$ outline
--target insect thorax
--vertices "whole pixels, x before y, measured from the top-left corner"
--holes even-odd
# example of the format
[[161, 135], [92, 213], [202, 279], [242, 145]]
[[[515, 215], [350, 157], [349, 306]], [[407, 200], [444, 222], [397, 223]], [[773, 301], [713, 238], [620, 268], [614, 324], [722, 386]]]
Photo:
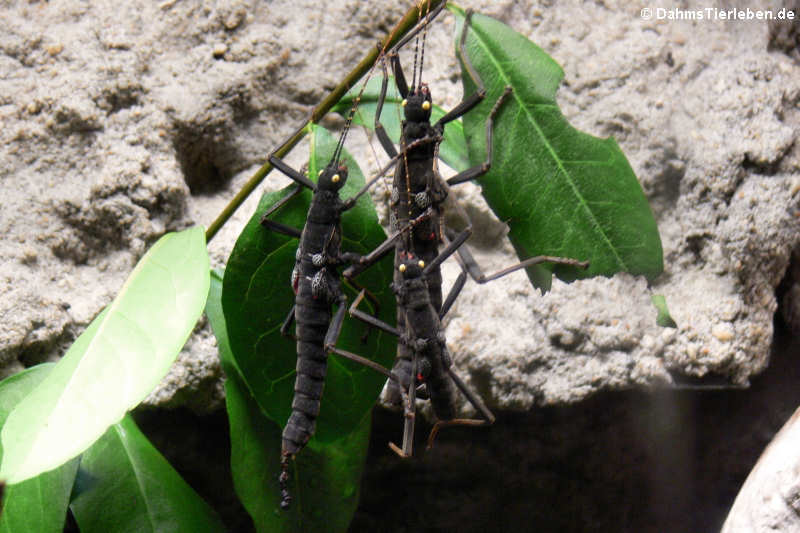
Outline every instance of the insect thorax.
[[337, 193], [329, 191], [319, 190], [313, 196], [306, 220], [325, 225], [338, 224], [343, 205]]

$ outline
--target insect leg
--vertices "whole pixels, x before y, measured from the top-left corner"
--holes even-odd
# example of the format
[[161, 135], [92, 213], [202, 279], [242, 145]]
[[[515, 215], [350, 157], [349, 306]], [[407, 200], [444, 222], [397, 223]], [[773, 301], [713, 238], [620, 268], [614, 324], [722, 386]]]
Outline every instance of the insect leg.
[[472, 9], [467, 9], [465, 18], [459, 42], [458, 54], [463, 61], [469, 75], [477, 87], [476, 91], [470, 95], [463, 98], [461, 102], [454, 108], [440, 119], [436, 124], [438, 128], [445, 124], [462, 116], [481, 102], [485, 96], [486, 92], [484, 83], [473, 66], [468, 56], [465, 51], [465, 45], [466, 37], [472, 14]]
[[362, 290], [350, 306], [349, 311], [350, 316], [357, 318], [379, 329], [388, 333], [399, 337], [401, 333], [398, 329], [378, 319], [371, 315], [357, 309], [358, 306], [365, 296], [366, 289], [362, 289]]
[[[364, 291], [366, 297], [372, 305], [373, 309], [373, 316], [378, 317], [380, 310], [380, 303], [378, 299], [371, 291], [354, 280], [345, 278], [344, 283], [351, 288], [357, 291]], [[361, 343], [366, 343], [371, 328], [367, 328], [361, 338]]]
[[292, 168], [280, 159], [273, 155], [270, 155], [268, 160], [272, 166], [297, 183], [308, 188], [313, 191], [316, 191], [316, 185], [304, 174]]
[[426, 448], [431, 449], [438, 433], [442, 428], [447, 427], [460, 425], [465, 426], [488, 426], [493, 424], [495, 420], [494, 416], [483, 403], [466, 385], [452, 370], [448, 370], [449, 374], [458, 387], [465, 395], [473, 406], [486, 418], [482, 419], [462, 419], [440, 420], [435, 423], [429, 435]]
[[513, 89], [508, 85], [502, 94], [498, 99], [492, 109], [487, 120], [486, 129], [486, 143], [487, 153], [486, 160], [481, 164], [470, 168], [457, 174], [446, 180], [448, 185], [454, 185], [475, 179], [485, 174], [490, 170], [492, 162], [493, 130], [494, 118], [502, 104], [511, 93]]
[[299, 185], [289, 194], [277, 202], [266, 211], [262, 216], [260, 220], [261, 225], [273, 231], [296, 238], [300, 238], [301, 231], [295, 228], [268, 219], [268, 217], [282, 207], [289, 201], [296, 196], [302, 191], [302, 185]]
[[396, 84], [401, 97], [405, 99], [409, 93], [408, 85], [404, 74], [402, 68], [399, 57], [396, 53], [390, 54]]
[[377, 103], [374, 124], [374, 130], [382, 146], [388, 155], [393, 158], [398, 155], [393, 143], [386, 132], [380, 120], [380, 118], [385, 101], [388, 85], [388, 74], [384, 57], [381, 61], [383, 73], [382, 85]]
[[457, 278], [453, 286], [447, 296], [439, 312], [439, 319], [442, 320], [452, 306], [455, 300], [462, 289], [466, 282], [467, 276], [466, 272], [462, 269], [462, 271]]
[[435, 270], [438, 269], [442, 262], [459, 249], [472, 233], [471, 225], [457, 235], [439, 254], [424, 267], [423, 275], [426, 276]]
[[262, 226], [272, 231], [295, 238], [300, 238], [302, 232], [296, 228], [285, 225], [262, 217], [260, 222]]
[[[356, 309], [364, 297], [367, 290], [363, 289], [350, 306], [349, 312], [350, 316], [357, 318], [369, 324], [395, 336], [400, 337], [402, 333], [397, 329], [373, 316]], [[391, 380], [396, 384], [401, 396], [401, 400], [404, 406], [404, 410], [406, 417], [406, 424], [409, 424], [409, 418], [413, 418], [414, 414], [413, 409], [415, 398], [415, 383], [412, 378], [409, 385], [409, 392], [406, 393], [405, 384], [395, 372], [391, 372]], [[411, 422], [411, 432], [413, 435], [413, 419]], [[414, 377], [415, 371], [409, 375]], [[406, 449], [405, 438], [404, 440], [404, 449]], [[391, 449], [397, 451], [396, 446]], [[402, 457], [403, 454], [398, 452]]]
[[490, 425], [494, 423], [495, 419], [494, 415], [491, 412], [486, 406], [479, 396], [474, 393], [452, 369], [452, 367], [447, 370], [451, 377], [458, 387], [471, 403], [481, 414], [487, 423], [486, 425]]
[[297, 305], [293, 304], [291, 309], [287, 316], [284, 320], [280, 329], [280, 332], [283, 336], [292, 337], [294, 336], [290, 334], [289, 329], [294, 321], [295, 319], [295, 311]]
[[[571, 266], [578, 268], [585, 269], [589, 267], [589, 261], [580, 261], [575, 259], [553, 256], [535, 256], [524, 260], [516, 264], [498, 271], [489, 275], [484, 274], [481, 268], [466, 246], [461, 246], [458, 251], [463, 266], [469, 274], [472, 279], [481, 284], [497, 279], [513, 272], [533, 265], [547, 262], [557, 264], [561, 264]], [[449, 228], [446, 233], [448, 237], [452, 237], [453, 233]], [[456, 236], [456, 239], [460, 239], [464, 232]]]
[[[339, 307], [326, 336], [325, 343], [325, 349], [359, 363], [379, 372], [398, 384], [401, 392], [407, 426], [411, 420], [413, 436], [413, 404], [402, 385], [398, 376], [381, 365], [358, 355], [335, 347], [341, 328], [345, 310], [346, 298], [340, 298]], [[364, 288], [350, 307], [350, 314], [389, 333], [398, 334], [399, 332], [394, 328], [372, 316], [355, 309], [364, 297], [366, 291]], [[405, 439], [403, 450], [406, 450]], [[412, 389], [411, 394], [413, 399], [414, 392]]]
[[[399, 382], [399, 379], [397, 375], [385, 367], [369, 359], [339, 348], [332, 346], [328, 348], [329, 352], [336, 354], [363, 365], [380, 373], [395, 382]], [[408, 396], [403, 394], [404, 412], [406, 417], [413, 417]]]
[[347, 300], [343, 293], [340, 292], [337, 297], [338, 301], [338, 307], [336, 313], [331, 321], [324, 340], [324, 347], [326, 351], [330, 351], [335, 345], [341, 332], [345, 313], [347, 309]]
[[[412, 456], [413, 452], [413, 440], [415, 428], [416, 389], [416, 384], [414, 379], [410, 380], [407, 393], [401, 382], [398, 388], [410, 406], [410, 416], [406, 416], [404, 427], [402, 448], [400, 448], [392, 442], [388, 444], [391, 449], [402, 458], [408, 458]], [[411, 376], [415, 376], [417, 372], [417, 356], [415, 352], [412, 357], [411, 366]]]
[[433, 210], [429, 208], [424, 212], [406, 225], [392, 234], [382, 243], [361, 259], [357, 264], [353, 264], [343, 271], [342, 275], [348, 280], [352, 281], [352, 279], [385, 256], [389, 252], [395, 250], [396, 242], [406, 231], [410, 231], [418, 224], [434, 215]]
[[428, 438], [427, 449], [432, 447], [438, 433], [442, 428], [456, 425], [473, 426], [485, 426], [492, 425], [495, 420], [494, 416], [477, 394], [474, 393], [453, 370], [452, 366], [448, 366], [446, 372], [451, 380], [465, 396], [469, 402], [478, 412], [482, 418], [480, 419], [472, 419], [454, 418], [439, 420], [435, 423]]
[[296, 196], [303, 190], [303, 186], [298, 184], [294, 190], [277, 202], [266, 211], [262, 216], [262, 224], [264, 219], [268, 218], [271, 214], [278, 210], [289, 201]]

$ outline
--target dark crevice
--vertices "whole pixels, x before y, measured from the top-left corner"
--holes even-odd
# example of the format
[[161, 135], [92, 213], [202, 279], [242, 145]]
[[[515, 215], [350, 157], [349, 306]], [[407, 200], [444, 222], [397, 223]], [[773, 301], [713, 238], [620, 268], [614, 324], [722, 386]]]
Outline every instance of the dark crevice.
[[775, 51], [784, 53], [795, 60], [800, 62], [800, 1], [795, 1], [793, 7], [789, 1], [784, 7], [787, 12], [792, 11], [794, 14], [793, 20], [771, 20], [768, 24], [768, 44], [767, 49], [770, 51]]
[[775, 176], [781, 169], [781, 164], [786, 154], [791, 151], [792, 145], [789, 145], [782, 155], [774, 161], [768, 161], [754, 160], [749, 153], [745, 153], [741, 166], [750, 173], [766, 176]]
[[183, 407], [175, 410], [153, 409], [140, 409], [134, 412], [135, 421], [145, 435], [181, 476], [221, 517], [229, 533], [251, 533], [255, 531], [251, 520], [234, 493], [230, 464], [230, 446], [228, 420], [224, 409], [213, 414], [200, 416]]
[[800, 403], [800, 365], [797, 360], [800, 343], [778, 324], [770, 367], [745, 390], [674, 390], [605, 392], [574, 405], [542, 407], [524, 413], [496, 412], [498, 419], [492, 428], [448, 428], [442, 431], [432, 451], [423, 451], [428, 425], [418, 418], [416, 448], [419, 457], [401, 462], [387, 447], [388, 440], [396, 441], [403, 430], [399, 415], [376, 409], [371, 444], [361, 492], [361, 503], [350, 531], [497, 532], [636, 532], [719, 531], [738, 490], [768, 442]]
[[180, 124], [177, 129], [174, 144], [178, 160], [186, 182], [192, 195], [210, 195], [226, 187], [237, 169], [242, 157], [238, 149], [221, 130], [217, 131], [195, 128], [188, 124]]
[[708, 372], [701, 377], [686, 374], [668, 369], [668, 372], [673, 380], [675, 389], [684, 390], [715, 390], [738, 389], [747, 388], [731, 381], [730, 376], [716, 372]]
[[694, 256], [695, 262], [700, 263], [705, 263], [705, 260], [703, 256], [703, 251], [707, 242], [711, 239], [712, 235], [705, 234], [698, 234], [688, 235], [685, 237], [686, 245], [686, 250]]
[[787, 269], [783, 277], [776, 288], [776, 300], [779, 306], [778, 312], [776, 314], [776, 319], [796, 335], [800, 335], [800, 248], [796, 248], [793, 252]]
[[[68, 325], [60, 332], [54, 332], [50, 335], [46, 337], [36, 334], [37, 330], [46, 326], [41, 322], [33, 322], [31, 325], [31, 330], [25, 340], [22, 341], [19, 353], [16, 358], [26, 368], [34, 366], [42, 363], [55, 361], [65, 353], [66, 347], [70, 346], [77, 336], [74, 330], [75, 325]], [[34, 340], [28, 340], [32, 336], [41, 337]]]
[[643, 184], [647, 196], [656, 217], [660, 219], [667, 213], [673, 212], [680, 196], [680, 187], [686, 173], [686, 165], [677, 152], [675, 139], [669, 138], [662, 144], [648, 147], [653, 152], [652, 156], [647, 158], [644, 164], [644, 170], [654, 177]]
[[135, 88], [134, 89], [113, 91], [106, 91], [103, 95], [105, 106], [109, 115], [140, 104], [141, 89]]

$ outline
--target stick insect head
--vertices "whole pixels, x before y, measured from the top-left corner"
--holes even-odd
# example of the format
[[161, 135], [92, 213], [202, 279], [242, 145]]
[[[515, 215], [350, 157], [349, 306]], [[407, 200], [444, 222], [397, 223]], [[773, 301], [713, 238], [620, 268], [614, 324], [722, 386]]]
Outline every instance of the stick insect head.
[[418, 87], [412, 88], [402, 103], [404, 110], [404, 114], [406, 121], [417, 122], [426, 122], [430, 121], [432, 106], [432, 101], [430, 91], [427, 84], [420, 84]]
[[348, 170], [345, 164], [334, 160], [319, 172], [317, 186], [318, 190], [325, 190], [333, 192], [338, 192], [346, 183], [348, 175]]
[[400, 273], [405, 280], [416, 279], [421, 277], [425, 266], [425, 262], [410, 253], [403, 253], [400, 257], [400, 261], [397, 268]]

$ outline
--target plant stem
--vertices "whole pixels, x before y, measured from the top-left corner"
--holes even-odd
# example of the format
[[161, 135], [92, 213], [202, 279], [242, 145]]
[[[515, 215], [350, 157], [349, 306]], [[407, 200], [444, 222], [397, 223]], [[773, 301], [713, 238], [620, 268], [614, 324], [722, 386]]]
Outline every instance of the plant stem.
[[[445, 0], [419, 0], [418, 4], [413, 5], [391, 32], [376, 47], [372, 48], [358, 64], [313, 110], [306, 122], [286, 141], [272, 153], [277, 157], [282, 159], [303, 137], [307, 131], [308, 123], [317, 123], [342, 97], [353, 86], [370, 70], [381, 52], [389, 49], [417, 24], [421, 15], [435, 8]], [[267, 161], [245, 184], [211, 224], [206, 231], [206, 241], [209, 242], [238, 208], [274, 167]]]

